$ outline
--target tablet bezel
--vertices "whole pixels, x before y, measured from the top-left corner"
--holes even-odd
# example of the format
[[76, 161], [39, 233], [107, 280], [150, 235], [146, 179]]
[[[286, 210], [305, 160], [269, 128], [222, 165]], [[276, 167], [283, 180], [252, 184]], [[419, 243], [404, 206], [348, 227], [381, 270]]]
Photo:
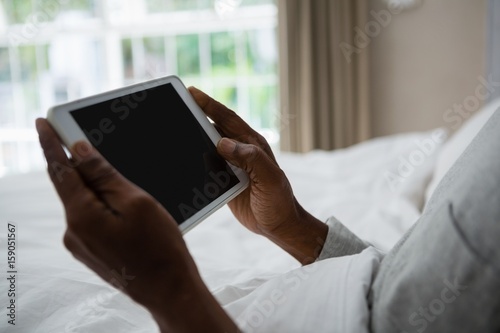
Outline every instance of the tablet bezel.
[[[215, 128], [193, 98], [182, 82], [177, 76], [172, 75], [139, 83], [58, 105], [54, 106], [48, 110], [47, 119], [59, 135], [66, 146], [70, 147], [75, 143], [82, 140], [91, 143], [70, 113], [71, 112], [85, 107], [119, 98], [131, 94], [170, 83], [211, 140], [214, 145], [216, 146], [221, 137]], [[235, 185], [199, 211], [178, 225], [182, 233], [184, 234], [209, 216], [225, 204], [237, 196], [247, 188], [249, 181], [248, 177], [245, 171], [232, 165], [226, 161], [226, 162], [238, 179], [239, 183]]]

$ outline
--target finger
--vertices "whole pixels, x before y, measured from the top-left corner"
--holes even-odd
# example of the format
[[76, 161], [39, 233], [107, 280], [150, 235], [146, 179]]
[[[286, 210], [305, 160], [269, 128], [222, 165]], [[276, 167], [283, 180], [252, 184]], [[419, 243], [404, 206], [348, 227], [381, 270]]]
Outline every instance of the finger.
[[95, 149], [88, 143], [84, 141], [79, 141], [74, 144], [70, 150], [72, 154], [77, 160], [77, 170], [88, 188], [112, 211], [116, 212], [126, 198], [135, 194], [139, 189], [124, 177]]
[[209, 118], [211, 118], [215, 123], [228, 137], [235, 138], [256, 133], [251, 127], [234, 112], [219, 102], [215, 100], [203, 92], [194, 87], [188, 87], [189, 90], [196, 102]]
[[82, 195], [88, 190], [79, 175], [75, 170], [75, 166], [67, 157], [62, 147], [61, 142], [58, 136], [46, 119], [40, 118], [36, 120], [36, 128], [39, 135], [39, 140], [45, 156], [47, 163], [48, 172], [52, 182], [54, 185], [59, 196], [66, 207], [77, 199], [81, 199]]
[[267, 141], [262, 135], [258, 134], [257, 135], [247, 138], [246, 143], [252, 144], [257, 146], [261, 148], [271, 159], [276, 165], [278, 165], [277, 161], [272, 150]]
[[195, 87], [188, 87], [189, 90], [196, 102], [202, 109], [214, 122], [219, 133], [223, 133], [228, 137], [241, 142], [257, 145], [267, 153], [274, 162], [276, 162], [273, 152], [266, 140], [259, 133], [254, 130], [234, 112]]
[[223, 137], [228, 135], [225, 133], [224, 132], [218, 125], [214, 123], [215, 124], [213, 124], [215, 128], [220, 135], [221, 136]]
[[242, 143], [228, 138], [222, 138], [219, 142], [217, 146], [219, 154], [232, 164], [246, 171], [253, 183], [257, 184], [261, 183], [268, 184], [275, 183], [278, 178], [277, 176], [281, 173], [281, 169], [277, 165], [261, 148], [255, 145]]

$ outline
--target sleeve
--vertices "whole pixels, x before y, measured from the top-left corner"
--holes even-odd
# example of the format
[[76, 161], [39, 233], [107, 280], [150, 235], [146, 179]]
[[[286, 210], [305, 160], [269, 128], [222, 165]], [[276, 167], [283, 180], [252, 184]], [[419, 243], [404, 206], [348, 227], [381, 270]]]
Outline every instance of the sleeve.
[[330, 217], [326, 223], [329, 228], [327, 236], [321, 252], [316, 261], [318, 261], [329, 258], [351, 255], [359, 253], [370, 245], [359, 238], [334, 217]]

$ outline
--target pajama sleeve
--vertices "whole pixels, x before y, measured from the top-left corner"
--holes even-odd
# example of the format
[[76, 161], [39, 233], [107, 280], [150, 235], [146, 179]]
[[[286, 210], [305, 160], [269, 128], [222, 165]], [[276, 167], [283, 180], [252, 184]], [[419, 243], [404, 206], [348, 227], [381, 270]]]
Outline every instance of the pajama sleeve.
[[339, 221], [334, 217], [330, 217], [326, 223], [329, 228], [327, 236], [321, 252], [316, 261], [318, 261], [329, 258], [351, 255], [359, 253], [370, 245], [360, 239]]

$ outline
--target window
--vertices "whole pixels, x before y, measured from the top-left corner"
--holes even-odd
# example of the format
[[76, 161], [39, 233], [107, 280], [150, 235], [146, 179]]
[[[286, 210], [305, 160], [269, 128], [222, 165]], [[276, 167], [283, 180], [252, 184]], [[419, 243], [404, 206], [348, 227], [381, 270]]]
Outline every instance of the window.
[[278, 98], [275, 0], [81, 0], [73, 1], [51, 0], [0, 0], [0, 101], [0, 176], [10, 173], [22, 172], [43, 167], [44, 163], [34, 128], [34, 118], [45, 115], [50, 106], [140, 81], [171, 74], [179, 75], [186, 85], [195, 85], [235, 110], [274, 145], [278, 144]]

